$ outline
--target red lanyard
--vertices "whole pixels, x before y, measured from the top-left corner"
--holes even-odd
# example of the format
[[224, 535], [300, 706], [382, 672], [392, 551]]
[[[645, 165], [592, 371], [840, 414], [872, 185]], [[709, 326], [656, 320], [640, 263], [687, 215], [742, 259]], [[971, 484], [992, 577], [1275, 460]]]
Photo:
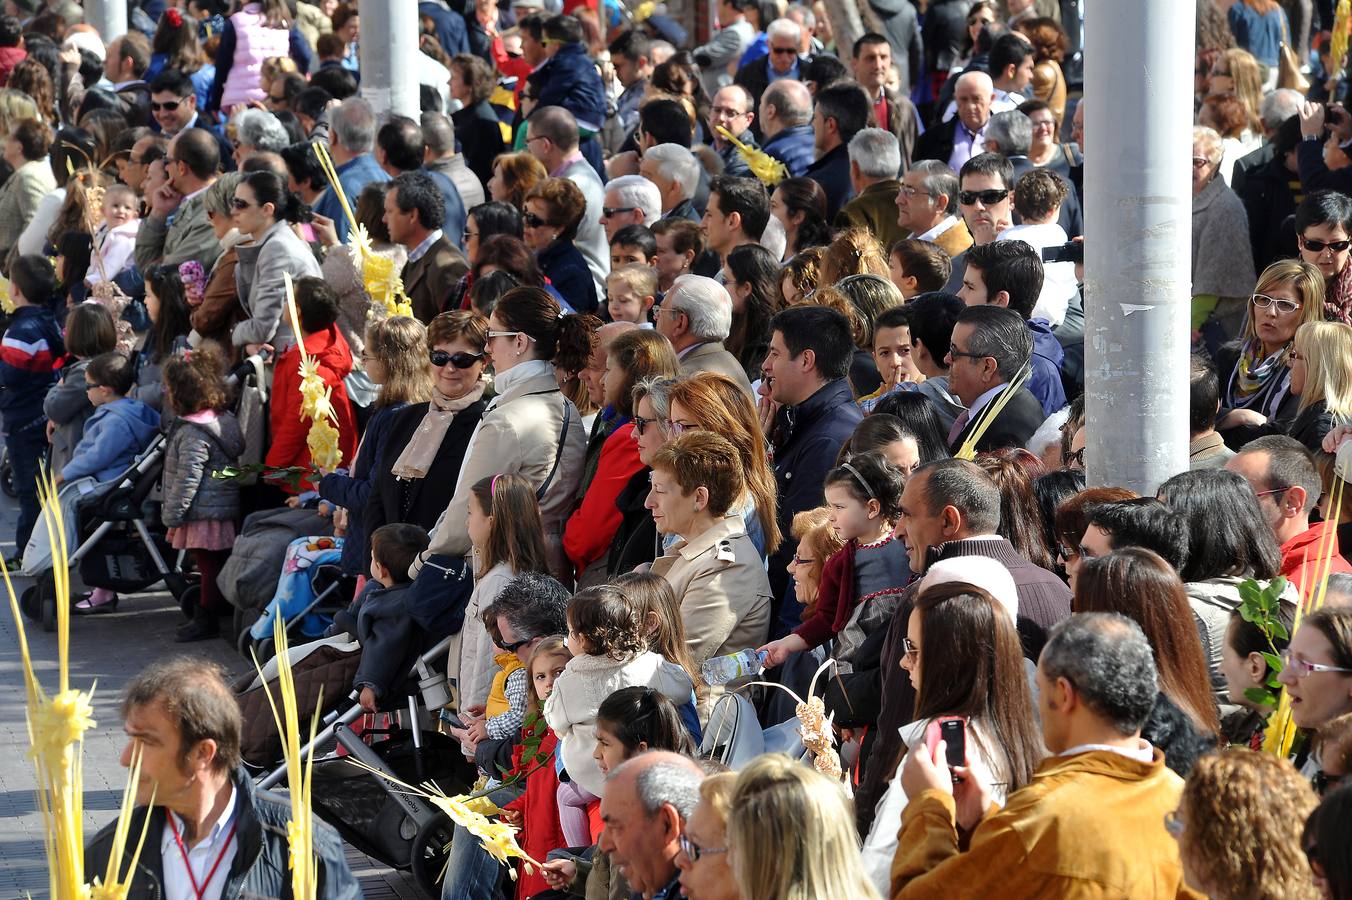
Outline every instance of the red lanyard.
[[190, 863], [188, 851], [174, 822], [172, 813], [168, 813], [168, 822], [185, 866], [194, 894], [198, 900], [204, 900], [205, 892], [226, 854], [236, 831], [237, 821], [233, 823], [215, 860], [207, 873], [200, 888]]

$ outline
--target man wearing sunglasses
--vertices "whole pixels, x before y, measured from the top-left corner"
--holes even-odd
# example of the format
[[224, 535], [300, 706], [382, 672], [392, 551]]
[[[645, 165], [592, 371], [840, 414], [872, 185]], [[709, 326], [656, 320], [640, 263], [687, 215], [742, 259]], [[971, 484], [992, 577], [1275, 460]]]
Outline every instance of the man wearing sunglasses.
[[180, 70], [170, 68], [160, 72], [149, 84], [151, 118], [153, 127], [168, 139], [188, 129], [197, 127], [207, 130], [216, 140], [223, 165], [229, 170], [235, 169], [234, 147], [225, 137], [222, 129], [200, 117], [197, 102], [196, 90], [190, 76]]

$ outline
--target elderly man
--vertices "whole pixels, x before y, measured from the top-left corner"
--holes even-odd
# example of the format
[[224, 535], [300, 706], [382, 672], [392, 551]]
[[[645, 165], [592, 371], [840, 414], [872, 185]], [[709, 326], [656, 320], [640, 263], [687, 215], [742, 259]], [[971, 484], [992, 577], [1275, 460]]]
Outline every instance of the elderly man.
[[562, 107], [546, 106], [534, 111], [528, 120], [527, 148], [544, 166], [550, 176], [567, 178], [579, 187], [586, 201], [586, 206], [573, 243], [585, 257], [599, 296], [604, 296], [604, 280], [609, 271], [609, 247], [600, 220], [604, 197], [604, 187], [598, 174], [579, 149], [579, 125], [572, 113]]
[[242, 166], [249, 159], [260, 152], [279, 153], [289, 145], [289, 136], [279, 120], [270, 112], [250, 107], [242, 110], [234, 119], [236, 142], [233, 157], [236, 166]]
[[973, 240], [964, 220], [958, 216], [958, 180], [954, 172], [944, 163], [937, 160], [920, 160], [902, 177], [896, 200], [898, 225], [907, 232], [907, 237], [934, 242], [952, 257], [956, 257], [972, 246]]
[[959, 171], [966, 161], [983, 150], [985, 133], [994, 99], [994, 86], [989, 74], [974, 70], [960, 75], [955, 86], [955, 99], [957, 114], [947, 121], [926, 131], [916, 143], [915, 159], [933, 159], [945, 162], [955, 171]]
[[800, 64], [806, 61], [802, 57], [802, 27], [791, 19], [783, 18], [772, 21], [766, 30], [767, 52], [764, 57], [751, 60], [739, 68], [733, 82], [744, 88], [752, 99], [752, 110], [756, 107], [769, 85], [782, 79], [801, 80]]
[[[372, 154], [377, 130], [377, 122], [374, 110], [367, 100], [353, 96], [329, 111], [330, 123], [329, 152], [344, 193], [352, 204], [367, 184], [387, 181], [391, 178], [379, 165]], [[349, 226], [340, 201], [332, 189], [328, 188], [314, 206], [315, 213], [332, 219], [339, 242], [347, 242]]]
[[[1044, 741], [1051, 755], [1040, 764], [1032, 784], [1009, 795], [1003, 808], [993, 812], [988, 787], [978, 773], [966, 771], [956, 781], [945, 761], [943, 742], [932, 751], [923, 747], [907, 759], [901, 781], [908, 798], [892, 869], [892, 898], [944, 897], [959, 883], [967, 896], [1048, 897], [1077, 895], [1151, 897], [1196, 896], [1185, 885], [1178, 844], [1165, 825], [1178, 806], [1184, 782], [1166, 766], [1162, 752], [1140, 737], [1159, 690], [1152, 648], [1137, 623], [1117, 614], [1092, 613], [1075, 616], [1056, 627], [1038, 662], [1037, 699]], [[958, 832], [971, 837], [965, 853], [958, 843]]]
[[421, 115], [421, 127], [424, 144], [424, 156], [423, 169], [435, 178], [439, 175], [449, 180], [458, 192], [465, 209], [469, 210], [486, 201], [485, 187], [469, 168], [462, 154], [456, 151], [454, 129], [450, 119], [441, 112], [429, 111]]
[[641, 175], [626, 175], [613, 179], [606, 184], [601, 214], [601, 223], [604, 228], [607, 242], [613, 241], [616, 232], [629, 225], [640, 225], [651, 227], [662, 215], [662, 198], [656, 183]]
[[781, 79], [770, 85], [759, 100], [757, 120], [762, 133], [762, 149], [768, 154], [783, 163], [792, 178], [804, 175], [815, 158], [815, 139], [813, 125], [813, 99], [807, 87], [798, 80]]
[[645, 900], [674, 900], [681, 895], [675, 861], [685, 825], [699, 803], [699, 786], [705, 775], [691, 759], [666, 751], [649, 751], [625, 762], [608, 775], [600, 809], [604, 829], [598, 843], [600, 851], [609, 854], [612, 864], [625, 878], [637, 898]]
[[732, 315], [732, 301], [727, 289], [712, 278], [696, 275], [684, 275], [677, 278], [659, 306], [653, 309], [656, 330], [670, 341], [680, 360], [683, 375], [703, 371], [718, 372], [737, 382], [751, 395], [751, 385], [741, 364], [722, 344], [730, 334]]
[[[121, 710], [127, 742], [120, 762], [130, 767], [135, 749], [140, 751], [140, 777], [130, 833], [148, 836], [144, 843], [128, 842], [116, 870], [129, 872], [131, 897], [207, 897], [280, 896], [289, 891], [287, 830], [293, 813], [285, 798], [258, 789], [240, 763], [241, 718], [238, 704], [218, 669], [200, 659], [181, 657], [151, 665], [132, 680], [125, 690]], [[320, 900], [356, 900], [363, 895], [345, 860], [342, 841], [328, 825], [315, 820], [313, 848], [319, 867]], [[115, 822], [107, 825], [85, 850], [85, 871], [105, 873], [114, 847]], [[139, 864], [131, 868], [131, 857], [139, 849]]]
[[866, 128], [857, 133], [848, 146], [851, 183], [855, 196], [842, 207], [835, 224], [840, 228], [855, 227], [865, 228], [874, 234], [885, 249], [906, 235], [906, 231], [898, 222], [897, 214], [898, 196], [901, 189], [896, 173], [901, 163], [901, 152], [896, 136], [879, 128]]
[[[1033, 350], [1032, 336], [1021, 314], [1005, 307], [984, 305], [968, 307], [959, 317], [953, 331], [947, 362], [950, 366], [949, 387], [968, 409], [955, 420], [949, 432], [949, 442], [954, 453], [966, 441], [981, 413], [1030, 362]], [[1043, 406], [1026, 386], [1018, 390], [989, 423], [976, 445], [978, 453], [1009, 447], [1024, 447], [1045, 418]]]
[[738, 83], [720, 89], [713, 99], [708, 122], [713, 130], [712, 144], [724, 165], [723, 175], [745, 176], [750, 174], [749, 166], [737, 146], [723, 136], [718, 129], [723, 128], [742, 143], [752, 148], [756, 147], [756, 140], [750, 128], [755, 118], [755, 101], [747, 89]]
[[688, 148], [674, 143], [666, 143], [654, 146], [645, 152], [640, 163], [640, 175], [657, 186], [660, 197], [661, 219], [684, 219], [698, 223], [701, 217], [694, 207], [693, 198], [699, 185], [701, 166]]

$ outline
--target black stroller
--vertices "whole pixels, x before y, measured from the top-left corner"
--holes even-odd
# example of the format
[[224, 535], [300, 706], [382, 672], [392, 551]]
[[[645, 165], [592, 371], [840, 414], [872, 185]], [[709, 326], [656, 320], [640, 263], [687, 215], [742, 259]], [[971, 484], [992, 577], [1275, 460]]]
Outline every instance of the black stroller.
[[[77, 546], [69, 557], [69, 566], [86, 586], [128, 593], [144, 591], [161, 581], [188, 616], [199, 601], [200, 585], [195, 578], [170, 565], [168, 559], [179, 561], [178, 553], [169, 547], [156, 503], [148, 499], [160, 480], [166, 449], [166, 436], [158, 433], [145, 450], [112, 482], [112, 486], [77, 502]], [[19, 603], [27, 618], [39, 622], [45, 631], [56, 630], [56, 598], [54, 574], [49, 570], [34, 577], [36, 583], [24, 590]]]

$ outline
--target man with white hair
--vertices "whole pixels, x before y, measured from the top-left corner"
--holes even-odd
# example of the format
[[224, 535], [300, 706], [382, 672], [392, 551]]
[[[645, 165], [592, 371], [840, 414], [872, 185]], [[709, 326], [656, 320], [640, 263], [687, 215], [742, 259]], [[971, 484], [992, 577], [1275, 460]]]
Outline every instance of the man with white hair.
[[705, 776], [702, 770], [690, 759], [669, 751], [647, 751], [625, 762], [610, 773], [601, 802], [600, 813], [604, 828], [598, 842], [600, 852], [609, 854], [613, 866], [624, 878], [637, 897], [665, 900], [680, 895], [676, 861], [685, 827], [700, 800], [699, 787]]
[[685, 219], [699, 223], [701, 216], [694, 208], [693, 199], [699, 185], [701, 166], [689, 149], [678, 144], [668, 143], [657, 145], [645, 151], [640, 163], [640, 175], [655, 185], [659, 193], [660, 201], [661, 219]]
[[751, 396], [751, 385], [741, 364], [723, 345], [730, 332], [732, 316], [732, 299], [726, 288], [714, 279], [697, 275], [683, 275], [676, 279], [659, 306], [653, 308], [656, 331], [668, 338], [681, 362], [682, 373], [687, 375], [702, 371], [718, 372], [734, 380]]
[[990, 76], [984, 72], [973, 70], [960, 75], [955, 86], [955, 99], [957, 114], [947, 121], [926, 131], [916, 142], [915, 159], [935, 159], [946, 162], [953, 171], [958, 171], [967, 160], [983, 151], [985, 135], [995, 97], [995, 88]]
[[[371, 183], [389, 181], [390, 177], [380, 166], [372, 154], [377, 130], [377, 122], [374, 110], [368, 100], [353, 95], [329, 111], [330, 127], [329, 152], [344, 193], [349, 200], [358, 197], [365, 186]], [[314, 205], [314, 212], [332, 220], [339, 242], [346, 242], [349, 230], [348, 221], [338, 197], [331, 188], [327, 188]]]
[[920, 160], [902, 178], [896, 200], [898, 225], [904, 230], [905, 236], [934, 242], [952, 257], [956, 257], [972, 246], [973, 240], [964, 220], [958, 215], [959, 180], [956, 174], [943, 162], [936, 160]]
[[752, 98], [752, 110], [757, 105], [769, 85], [782, 79], [800, 80], [801, 65], [807, 61], [802, 56], [802, 27], [796, 22], [787, 18], [773, 20], [766, 29], [767, 50], [766, 55], [747, 62], [738, 69], [734, 82], [744, 88]]
[[872, 232], [885, 249], [907, 234], [898, 223], [896, 198], [902, 186], [896, 175], [901, 163], [900, 145], [895, 135], [880, 128], [865, 128], [857, 133], [848, 145], [850, 177], [855, 196], [843, 206], [837, 216], [836, 226], [840, 228], [855, 227], [865, 228]]
[[606, 184], [600, 220], [605, 232], [607, 242], [613, 241], [616, 232], [628, 225], [652, 226], [661, 215], [661, 195], [656, 184], [641, 175], [626, 175], [614, 179]]
[[791, 177], [801, 177], [816, 158], [815, 135], [812, 124], [813, 114], [813, 98], [807, 87], [800, 80], [778, 80], [766, 89], [759, 102], [757, 121], [760, 125], [763, 150], [785, 165]]
[[547, 106], [534, 110], [527, 122], [528, 134], [526, 145], [529, 152], [540, 160], [551, 177], [563, 177], [577, 184], [587, 202], [573, 243], [586, 259], [598, 296], [604, 295], [604, 283], [609, 270], [609, 246], [600, 220], [604, 197], [604, 187], [595, 169], [581, 152], [579, 125], [572, 112], [560, 106]]

